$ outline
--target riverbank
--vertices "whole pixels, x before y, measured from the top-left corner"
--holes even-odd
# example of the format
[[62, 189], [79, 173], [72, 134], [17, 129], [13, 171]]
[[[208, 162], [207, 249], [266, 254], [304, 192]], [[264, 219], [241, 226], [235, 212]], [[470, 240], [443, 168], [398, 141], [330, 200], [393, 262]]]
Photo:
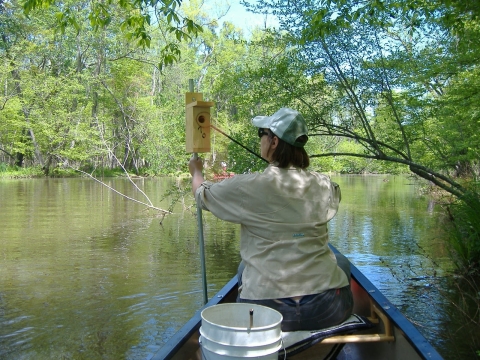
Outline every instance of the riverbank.
[[[48, 175], [46, 175], [41, 167], [27, 167], [27, 168], [12, 166], [5, 166], [5, 164], [0, 164], [0, 179], [30, 179], [53, 178], [63, 178], [84, 177], [88, 176], [97, 177], [125, 177], [126, 175], [124, 171], [120, 168], [114, 169], [91, 169], [88, 171], [82, 171], [69, 168], [55, 168], [50, 171]], [[132, 177], [138, 177], [140, 176], [133, 174], [127, 174]], [[148, 174], [140, 177], [149, 177]]]
[[[93, 177], [99, 178], [108, 177], [126, 177], [127, 175], [123, 169], [119, 168], [112, 169], [106, 168], [101, 168], [77, 170], [72, 168], [58, 167], [51, 169], [47, 176], [41, 166], [31, 167], [23, 167], [11, 166], [0, 162], [0, 179], [17, 179], [50, 178]], [[141, 169], [139, 175], [128, 172], [128, 176], [132, 177], [143, 178], [162, 176], [168, 176], [181, 177], [189, 173], [179, 171], [174, 174], [162, 175], [153, 174], [147, 169]], [[223, 171], [216, 174], [212, 168], [206, 171], [208, 177], [218, 181], [234, 176], [235, 173]], [[360, 174], [347, 174], [350, 175], [356, 175], [367, 176], [372, 175], [387, 176], [402, 175], [402, 174], [393, 174], [364, 173]], [[323, 172], [330, 176], [343, 174], [332, 172]], [[406, 177], [409, 174], [404, 174]], [[384, 181], [388, 181], [386, 178]]]

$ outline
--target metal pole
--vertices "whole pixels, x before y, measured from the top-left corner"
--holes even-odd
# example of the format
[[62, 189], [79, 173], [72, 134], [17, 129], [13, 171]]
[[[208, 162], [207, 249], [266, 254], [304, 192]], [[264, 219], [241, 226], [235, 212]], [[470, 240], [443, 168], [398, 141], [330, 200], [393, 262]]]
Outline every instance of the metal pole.
[[[203, 225], [202, 210], [199, 204], [197, 202], [197, 220], [199, 240], [199, 246], [201, 266], [201, 270], [203, 290], [204, 304], [208, 303], [207, 283], [206, 274], [205, 257], [204, 242], [203, 229]], [[194, 86], [193, 79], [189, 79], [189, 91], [194, 93]], [[198, 160], [198, 154], [193, 152], [193, 157]]]

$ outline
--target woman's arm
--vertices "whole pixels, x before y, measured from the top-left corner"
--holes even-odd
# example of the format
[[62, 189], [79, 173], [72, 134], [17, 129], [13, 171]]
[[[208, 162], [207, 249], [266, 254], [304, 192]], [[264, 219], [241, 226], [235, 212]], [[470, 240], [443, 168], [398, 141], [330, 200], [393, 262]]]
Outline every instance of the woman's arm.
[[193, 156], [192, 157], [189, 162], [189, 169], [190, 173], [192, 176], [192, 191], [194, 195], [197, 189], [205, 180], [203, 176], [203, 160], [197, 157]]

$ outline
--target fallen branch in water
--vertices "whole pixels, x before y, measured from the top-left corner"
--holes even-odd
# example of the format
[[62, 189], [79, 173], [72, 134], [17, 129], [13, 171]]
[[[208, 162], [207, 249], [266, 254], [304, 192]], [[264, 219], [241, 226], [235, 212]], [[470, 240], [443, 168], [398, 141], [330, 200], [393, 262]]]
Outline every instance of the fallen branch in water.
[[[75, 168], [68, 164], [63, 164], [75, 171], [79, 172], [87, 176], [92, 179], [111, 190], [117, 194], [127, 199], [143, 205], [147, 207], [148, 209], [152, 209], [160, 212], [162, 215], [160, 222], [161, 224], [166, 214], [172, 214], [172, 212], [164, 209], [159, 208], [153, 205], [153, 204], [149, 198], [133, 181], [127, 172], [122, 165], [120, 165], [124, 171], [129, 180], [133, 185], [148, 201], [148, 203], [146, 203], [128, 196], [122, 193], [100, 180], [91, 174], [77, 168]], [[114, 158], [118, 161], [118, 159]]]
[[108, 188], [114, 192], [129, 200], [139, 203], [146, 206], [150, 209], [153, 209], [162, 212], [166, 214], [171, 214], [171, 212], [170, 211], [159, 208], [153, 205], [150, 200], [142, 190], [138, 188], [138, 187], [135, 183], [134, 185], [147, 199], [149, 202], [149, 204], [145, 203], [141, 201], [130, 197], [120, 192], [93, 176], [81, 170], [72, 168], [74, 170], [84, 174]]

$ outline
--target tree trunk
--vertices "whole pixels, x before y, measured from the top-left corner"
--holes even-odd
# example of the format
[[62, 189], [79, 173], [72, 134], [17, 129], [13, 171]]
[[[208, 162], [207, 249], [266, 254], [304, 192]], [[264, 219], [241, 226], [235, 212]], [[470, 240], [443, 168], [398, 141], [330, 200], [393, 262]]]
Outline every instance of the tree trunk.
[[20, 152], [17, 152], [15, 158], [15, 165], [19, 167], [21, 167], [23, 166], [24, 158], [24, 154]]
[[[42, 167], [43, 165], [43, 158], [41, 154], [40, 150], [36, 141], [34, 132], [30, 124], [29, 114], [29, 110], [24, 103], [22, 106], [22, 111], [25, 117], [26, 126], [24, 130], [24, 134], [30, 138], [32, 142], [34, 149], [35, 158]], [[16, 94], [19, 98], [23, 99], [23, 94], [21, 86], [21, 79], [18, 70], [14, 69], [11, 72], [11, 74], [15, 84]], [[16, 166], [22, 166], [23, 164], [25, 154], [17, 154], [16, 161]], [[4, 35], [1, 36], [5, 43], [6, 39]], [[7, 58], [11, 58], [7, 51]]]

